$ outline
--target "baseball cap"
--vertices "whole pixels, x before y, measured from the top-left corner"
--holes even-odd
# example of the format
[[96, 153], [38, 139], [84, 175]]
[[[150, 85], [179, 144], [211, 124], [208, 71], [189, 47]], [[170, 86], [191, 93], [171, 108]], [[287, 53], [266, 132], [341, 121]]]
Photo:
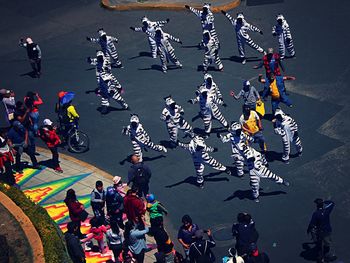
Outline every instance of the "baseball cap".
[[51, 125], [54, 123], [49, 119], [44, 119], [43, 124], [44, 125]]
[[121, 181], [121, 177], [117, 176], [116, 176], [114, 177], [113, 178], [113, 184], [117, 184]]

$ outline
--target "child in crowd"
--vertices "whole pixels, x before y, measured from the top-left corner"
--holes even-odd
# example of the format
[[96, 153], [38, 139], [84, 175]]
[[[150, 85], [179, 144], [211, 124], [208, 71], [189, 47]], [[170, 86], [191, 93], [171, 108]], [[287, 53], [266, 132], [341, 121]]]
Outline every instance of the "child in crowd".
[[151, 226], [151, 233], [154, 228], [159, 226], [159, 225], [163, 224], [163, 214], [167, 215], [169, 213], [168, 212], [164, 206], [158, 201], [155, 198], [154, 194], [149, 194], [147, 195], [146, 196], [147, 204], [146, 209], [149, 213]]
[[95, 217], [94, 217], [90, 219], [90, 223], [91, 227], [90, 232], [91, 233], [93, 234], [92, 238], [94, 238], [98, 243], [99, 249], [101, 254], [105, 253], [104, 252], [105, 246], [104, 239], [104, 235], [107, 231], [108, 228], [104, 225], [99, 225], [99, 220]]

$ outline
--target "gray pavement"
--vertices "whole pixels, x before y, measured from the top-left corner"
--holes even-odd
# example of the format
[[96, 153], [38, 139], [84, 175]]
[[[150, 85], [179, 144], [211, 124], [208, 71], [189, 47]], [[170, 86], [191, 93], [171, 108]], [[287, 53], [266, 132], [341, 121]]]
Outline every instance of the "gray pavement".
[[[331, 198], [337, 203], [332, 217], [334, 249], [341, 261], [346, 262], [350, 259], [350, 252], [347, 248], [350, 199], [348, 171], [350, 167], [348, 160], [349, 152], [349, 93], [346, 79], [349, 69], [346, 40], [350, 38], [347, 23], [350, 6], [347, 1], [342, 0], [333, 5], [314, 0], [308, 1], [265, 1], [258, 5], [253, 1], [246, 1], [237, 9], [231, 12], [243, 11], [248, 21], [258, 26], [264, 31], [264, 36], [251, 32], [251, 37], [265, 48], [272, 46], [277, 48], [277, 41], [269, 35], [277, 13], [283, 13], [290, 24], [297, 52], [297, 59], [286, 60], [287, 74], [296, 76], [297, 80], [286, 85], [295, 106], [288, 111], [299, 124], [305, 151], [302, 157], [293, 159], [288, 166], [275, 159], [270, 165], [270, 169], [289, 180], [292, 184], [288, 189], [266, 182], [262, 182], [263, 194], [260, 204], [256, 204], [247, 198], [249, 191], [249, 181], [247, 176], [242, 179], [217, 174], [209, 168], [205, 170], [207, 177], [205, 188], [201, 190], [192, 185], [189, 177], [195, 175], [190, 155], [181, 149], [170, 150], [164, 157], [153, 151], [145, 153], [147, 163], [153, 170], [151, 189], [170, 211], [168, 227], [174, 241], [183, 214], [189, 213], [201, 227], [211, 227], [218, 242], [215, 252], [219, 260], [234, 243], [230, 238], [230, 228], [238, 212], [245, 211], [251, 213], [256, 222], [260, 234], [259, 247], [268, 253], [272, 262], [307, 262], [300, 255], [303, 251], [302, 244], [310, 239], [304, 233], [315, 205], [311, 202], [317, 197]], [[200, 21], [192, 14], [187, 12], [153, 11], [112, 12], [100, 8], [96, 1], [63, 1], [51, 3], [36, 0], [30, 2], [10, 1], [0, 1], [0, 9], [3, 20], [0, 30], [5, 40], [0, 43], [0, 69], [3, 87], [14, 89], [19, 100], [29, 89], [40, 92], [45, 102], [41, 109], [41, 116], [54, 118], [53, 106], [56, 101], [56, 94], [61, 90], [71, 90], [77, 93], [75, 103], [81, 115], [81, 129], [90, 135], [91, 151], [75, 156], [113, 174], [121, 174], [125, 179], [129, 163], [122, 162], [132, 151], [130, 140], [120, 134], [121, 128], [128, 124], [130, 112], [116, 110], [102, 117], [98, 111], [99, 99], [92, 95], [86, 95], [84, 91], [94, 89], [96, 85], [94, 72], [85, 61], [87, 56], [93, 56], [97, 47], [85, 41], [85, 37], [95, 35], [98, 28], [104, 27], [107, 32], [119, 38], [118, 51], [125, 68], [113, 70], [126, 91], [125, 98], [134, 112], [139, 114], [142, 122], [154, 141], [169, 140], [165, 126], [159, 119], [163, 104], [163, 97], [170, 94], [185, 108], [185, 117], [189, 120], [198, 113], [198, 105], [190, 105], [185, 102], [194, 96], [194, 90], [202, 81], [202, 73], [196, 70], [203, 60], [203, 51], [195, 48], [201, 37]], [[237, 48], [232, 27], [221, 14], [215, 14], [216, 27], [221, 44], [220, 54], [225, 67], [224, 73], [212, 72], [223, 93], [229, 107], [222, 109], [224, 115], [231, 120], [239, 119], [241, 103], [231, 100], [228, 93], [231, 88], [238, 92], [243, 79], [250, 79], [257, 88], [262, 89], [256, 81], [259, 71], [251, 69], [260, 55], [246, 47], [251, 60], [244, 66], [236, 62]], [[171, 70], [165, 75], [159, 71], [159, 59], [154, 60], [148, 56], [149, 48], [145, 36], [131, 31], [128, 27], [139, 25], [143, 14], [154, 20], [170, 18], [170, 23], [163, 29], [184, 41], [182, 46], [174, 43], [175, 53], [185, 67], [180, 70]], [[43, 76], [38, 80], [23, 74], [31, 70], [24, 51], [16, 46], [18, 38], [29, 34], [43, 49]], [[230, 165], [230, 147], [219, 142], [214, 133], [208, 141], [209, 145], [218, 147], [220, 151], [212, 155], [225, 164]], [[264, 130], [270, 151], [281, 152], [281, 139], [273, 134], [270, 122], [263, 120]], [[198, 120], [192, 124], [202, 129], [202, 122]]]

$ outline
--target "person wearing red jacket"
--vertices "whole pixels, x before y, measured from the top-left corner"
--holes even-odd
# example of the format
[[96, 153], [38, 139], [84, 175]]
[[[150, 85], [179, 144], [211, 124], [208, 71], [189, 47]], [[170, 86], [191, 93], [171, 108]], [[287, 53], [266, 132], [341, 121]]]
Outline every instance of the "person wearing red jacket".
[[38, 93], [36, 93], [29, 91], [24, 98], [24, 103], [27, 109], [29, 109], [29, 114], [32, 125], [32, 127], [31, 127], [35, 135], [36, 135], [38, 131], [39, 115], [39, 105], [41, 105], [43, 104], [43, 100], [41, 98]]
[[64, 200], [65, 203], [68, 208], [70, 218], [72, 222], [78, 226], [77, 235], [79, 239], [87, 238], [85, 237], [87, 236], [82, 234], [80, 229], [81, 223], [81, 218], [80, 216], [84, 210], [84, 208], [83, 204], [78, 201], [75, 193], [74, 189], [70, 189], [66, 191], [66, 196]]
[[142, 199], [141, 198], [137, 196], [138, 188], [133, 186], [127, 193], [125, 197], [124, 198], [124, 211], [129, 221], [131, 221], [135, 223], [135, 224], [141, 221], [146, 212], [146, 208], [144, 203]]
[[62, 173], [63, 173], [63, 171], [60, 166], [59, 163], [58, 145], [62, 142], [56, 132], [56, 127], [53, 126], [53, 122], [49, 119], [45, 119], [43, 122], [43, 126], [39, 129], [39, 134], [41, 138], [46, 144], [52, 154], [52, 161], [55, 172]]

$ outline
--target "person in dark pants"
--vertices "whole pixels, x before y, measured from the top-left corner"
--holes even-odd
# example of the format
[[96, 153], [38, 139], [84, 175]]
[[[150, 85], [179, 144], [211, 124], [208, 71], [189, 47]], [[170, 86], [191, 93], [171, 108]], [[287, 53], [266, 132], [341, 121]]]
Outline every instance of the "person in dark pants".
[[247, 260], [244, 261], [247, 263], [269, 263], [270, 261], [268, 255], [264, 252], [259, 252], [259, 251], [256, 244], [254, 243], [253, 242], [250, 246], [250, 252]]
[[330, 253], [332, 228], [330, 222], [330, 215], [335, 205], [333, 201], [328, 200], [324, 200], [320, 198], [313, 200], [316, 205], [316, 210], [313, 214], [307, 230], [307, 233], [312, 235], [312, 238], [316, 245], [317, 255], [317, 262], [323, 262], [332, 260], [336, 260], [336, 256]]
[[183, 247], [185, 253], [185, 257], [188, 262], [190, 244], [191, 245], [195, 240], [194, 237], [196, 231], [199, 230], [199, 226], [196, 224], [192, 222], [192, 218], [188, 215], [184, 215], [182, 218], [182, 225], [179, 230], [178, 233], [178, 237], [177, 237], [179, 242]]
[[124, 229], [123, 217], [124, 205], [124, 199], [114, 186], [108, 186], [106, 190], [106, 197], [107, 215], [109, 216], [110, 224], [118, 224], [119, 228]]
[[49, 119], [45, 119], [43, 122], [43, 126], [39, 128], [39, 134], [40, 138], [44, 141], [51, 152], [52, 154], [52, 161], [53, 167], [55, 172], [59, 173], [63, 173], [63, 171], [60, 166], [59, 164], [59, 160], [58, 147], [61, 143], [61, 141], [59, 137], [56, 132], [56, 127], [53, 126], [53, 122]]
[[129, 249], [137, 263], [143, 263], [144, 261], [145, 252], [147, 248], [145, 237], [145, 234], [148, 233], [149, 229], [147, 226], [141, 227], [144, 229], [140, 230], [132, 221], [128, 221], [125, 225], [124, 237]]
[[86, 235], [82, 234], [80, 229], [81, 223], [81, 215], [84, 209], [84, 205], [78, 201], [75, 193], [74, 189], [68, 189], [66, 193], [66, 196], [64, 200], [65, 203], [68, 208], [70, 218], [73, 224], [74, 224], [78, 227], [74, 233], [78, 236], [79, 239], [83, 239], [86, 238]]
[[27, 153], [30, 158], [32, 163], [32, 167], [35, 169], [40, 169], [40, 167], [35, 156], [35, 151], [34, 153], [33, 148], [28, 146], [28, 132], [24, 127], [19, 121], [14, 121], [12, 125], [13, 126], [9, 131], [7, 134], [8, 142], [8, 144], [14, 151], [16, 163], [15, 161], [15, 170], [19, 173], [23, 173], [22, 169], [21, 156], [23, 152]]
[[129, 221], [131, 221], [135, 223], [139, 222], [141, 217], [145, 215], [146, 211], [146, 208], [144, 203], [142, 199], [137, 195], [138, 189], [134, 186], [129, 190], [124, 198], [124, 212], [126, 215]]
[[109, 249], [111, 249], [113, 253], [114, 257], [114, 262], [119, 263], [120, 263], [119, 257], [123, 249], [123, 240], [124, 240], [122, 232], [120, 231], [118, 226], [115, 222], [111, 222], [110, 226], [112, 227], [107, 231], [106, 236]]
[[232, 234], [236, 239], [236, 243], [235, 247], [239, 256], [241, 256], [245, 259], [246, 259], [248, 254], [249, 254], [251, 244], [255, 243], [256, 245], [259, 235], [256, 229], [255, 228], [255, 223], [252, 219], [251, 215], [250, 215], [246, 213], [239, 213], [237, 216], [237, 223], [234, 223], [232, 227]]
[[163, 224], [159, 224], [158, 226], [154, 227], [153, 228], [153, 233], [155, 241], [156, 241], [158, 253], [162, 258], [164, 263], [174, 263], [174, 245], [170, 238], [168, 234], [165, 230]]
[[132, 165], [129, 170], [128, 173], [128, 184], [129, 186], [132, 182], [132, 186], [134, 186], [138, 188], [138, 193], [137, 193], [139, 197], [146, 197], [146, 196], [149, 192], [149, 185], [150, 179], [152, 174], [150, 168], [142, 162], [139, 161], [139, 157], [136, 155], [132, 155], [131, 159]]
[[70, 221], [67, 225], [67, 230], [68, 230], [64, 235], [67, 247], [68, 253], [73, 263], [85, 263], [85, 254], [80, 242], [79, 238], [74, 234], [78, 231], [78, 225]]
[[22, 47], [26, 48], [28, 57], [35, 76], [36, 77], [40, 78], [41, 72], [41, 59], [42, 53], [41, 55], [41, 50], [38, 44], [34, 43], [32, 39], [29, 37], [25, 39], [27, 40], [21, 39], [20, 40], [19, 45]]
[[204, 231], [202, 230], [197, 230], [195, 233], [195, 242], [191, 244], [189, 251], [189, 253], [190, 263], [210, 263], [215, 261], [215, 257], [211, 249], [212, 248], [216, 246], [216, 244], [211, 234], [211, 230], [209, 229], [205, 231], [207, 233], [209, 240], [207, 240], [203, 239]]
[[105, 220], [105, 211], [104, 211], [106, 196], [105, 191], [103, 188], [103, 182], [99, 180], [100, 181], [96, 181], [95, 186], [95, 187], [91, 193], [91, 206], [94, 214], [98, 221], [100, 225], [106, 223]]

